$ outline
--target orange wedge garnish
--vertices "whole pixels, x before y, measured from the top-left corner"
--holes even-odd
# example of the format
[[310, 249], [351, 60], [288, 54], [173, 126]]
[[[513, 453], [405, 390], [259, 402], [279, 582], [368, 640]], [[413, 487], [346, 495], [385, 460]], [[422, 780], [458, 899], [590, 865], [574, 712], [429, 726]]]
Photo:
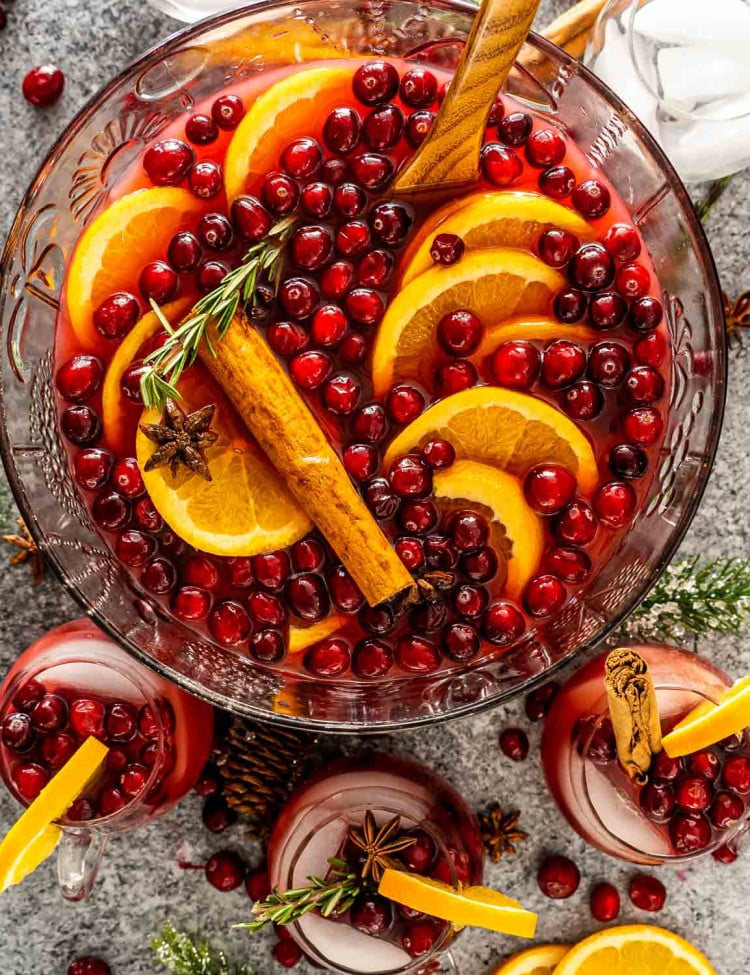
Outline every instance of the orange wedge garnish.
[[566, 944], [548, 944], [538, 946], [516, 954], [496, 968], [491, 975], [553, 975], [554, 969], [570, 950], [571, 946]]
[[569, 951], [554, 970], [554, 975], [668, 975], [717, 975], [716, 971], [705, 956], [688, 941], [665, 929], [649, 925], [632, 925], [604, 929], [583, 940]]
[[684, 756], [708, 747], [723, 739], [742, 732], [750, 725], [750, 676], [737, 681], [726, 693], [718, 704], [703, 702], [695, 708], [662, 739], [662, 745], [669, 756], [673, 758]]
[[381, 895], [404, 906], [450, 922], [457, 928], [469, 926], [478, 927], [520, 937], [533, 938], [536, 929], [537, 915], [524, 909], [518, 902], [497, 891], [481, 886], [468, 886], [458, 890], [447, 884], [403, 871], [387, 868], [384, 872], [378, 888]]
[[458, 460], [447, 470], [434, 473], [433, 485], [436, 498], [468, 503], [483, 508], [487, 514], [493, 532], [499, 532], [512, 547], [507, 566], [506, 592], [514, 598], [518, 598], [527, 582], [538, 568], [543, 553], [544, 535], [541, 519], [526, 503], [522, 486], [518, 478], [485, 464], [470, 460]]
[[339, 614], [333, 614], [307, 627], [289, 626], [288, 652], [292, 654], [299, 653], [337, 632], [346, 622], [346, 617]]
[[60, 839], [62, 831], [55, 821], [61, 818], [83, 791], [103, 762], [109, 749], [95, 738], [89, 737], [44, 788], [13, 825], [0, 844], [0, 891], [19, 883], [52, 854]]
[[531, 468], [540, 463], [559, 463], [576, 475], [581, 493], [592, 494], [599, 481], [596, 459], [588, 438], [571, 419], [551, 405], [530, 395], [502, 388], [484, 386], [470, 388], [439, 401], [431, 406], [392, 440], [385, 455], [384, 464], [387, 469], [399, 455], [405, 454], [436, 436], [446, 438], [453, 445], [458, 459], [474, 460], [499, 468], [519, 477], [524, 477]]
[[591, 344], [601, 341], [602, 333], [582, 325], [563, 325], [558, 321], [546, 317], [507, 320], [490, 326], [486, 329], [481, 343], [471, 357], [475, 362], [480, 362], [493, 353], [500, 345], [510, 341], [534, 341], [545, 342], [558, 339], [564, 339], [585, 344]]
[[75, 249], [66, 282], [67, 306], [72, 327], [79, 341], [89, 348], [100, 339], [92, 324], [93, 313], [105, 298], [117, 291], [125, 290], [137, 293], [138, 276], [145, 264], [165, 256], [166, 243], [177, 231], [194, 228], [197, 217], [205, 205], [187, 190], [173, 187], [158, 187], [135, 191], [119, 199], [102, 212], [83, 233]]

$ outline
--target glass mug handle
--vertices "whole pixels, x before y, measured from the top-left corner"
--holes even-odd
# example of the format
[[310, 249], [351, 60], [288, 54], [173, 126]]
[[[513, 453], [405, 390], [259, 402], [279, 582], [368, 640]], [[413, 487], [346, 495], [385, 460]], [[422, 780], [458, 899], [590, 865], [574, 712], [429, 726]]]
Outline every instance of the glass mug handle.
[[96, 880], [100, 864], [108, 843], [108, 834], [102, 831], [80, 829], [72, 830], [64, 829], [57, 850], [57, 866], [58, 880], [64, 899], [72, 901], [82, 901], [91, 891]]

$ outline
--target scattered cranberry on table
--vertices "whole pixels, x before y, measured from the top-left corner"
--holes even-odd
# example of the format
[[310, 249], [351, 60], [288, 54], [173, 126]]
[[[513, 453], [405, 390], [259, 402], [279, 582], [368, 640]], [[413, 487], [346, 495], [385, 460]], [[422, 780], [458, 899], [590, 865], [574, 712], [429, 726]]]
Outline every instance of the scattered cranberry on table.
[[565, 899], [573, 895], [578, 888], [580, 881], [580, 872], [576, 864], [570, 858], [560, 855], [551, 855], [546, 858], [539, 867], [537, 877], [539, 888], [545, 896], [554, 899]]
[[36, 107], [48, 107], [55, 103], [60, 97], [64, 89], [65, 77], [62, 71], [54, 65], [47, 64], [36, 67], [25, 76], [22, 83], [22, 89], [23, 95], [27, 102]]

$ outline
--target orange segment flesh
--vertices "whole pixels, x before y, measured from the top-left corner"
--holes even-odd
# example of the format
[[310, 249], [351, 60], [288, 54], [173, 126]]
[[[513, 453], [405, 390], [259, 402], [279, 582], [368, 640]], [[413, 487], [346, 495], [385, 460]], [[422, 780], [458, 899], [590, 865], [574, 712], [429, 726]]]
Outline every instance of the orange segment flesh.
[[466, 199], [460, 208], [451, 208], [443, 218], [440, 210], [434, 215], [437, 230], [428, 234], [407, 261], [402, 262], [401, 283], [403, 287], [423, 272], [435, 265], [429, 251], [436, 232], [454, 234], [462, 239], [467, 250], [482, 248], [511, 247], [527, 250], [533, 250], [540, 236], [545, 230], [555, 227], [569, 231], [580, 239], [592, 239], [594, 232], [587, 222], [571, 209], [540, 194], [521, 191], [506, 191], [491, 193], [477, 193]]
[[444, 471], [435, 473], [433, 483], [436, 498], [470, 502], [489, 509], [492, 526], [497, 530], [504, 531], [512, 546], [508, 566], [506, 590], [514, 599], [519, 597], [526, 583], [537, 570], [543, 553], [544, 537], [542, 522], [526, 503], [520, 481], [511, 475], [484, 464], [469, 460], [460, 460]]
[[54, 850], [62, 834], [61, 828], [55, 824], [84, 790], [107, 756], [108, 748], [95, 738], [89, 737], [61, 769], [56, 774], [13, 825], [0, 844], [0, 891], [19, 883], [39, 866]]
[[136, 286], [140, 271], [146, 263], [164, 257], [166, 244], [177, 231], [194, 227], [197, 214], [206, 206], [187, 190], [170, 187], [158, 187], [135, 191], [119, 199], [102, 212], [83, 233], [75, 249], [66, 282], [66, 296], [71, 325], [79, 341], [88, 347], [95, 344], [99, 338], [93, 326], [92, 314], [105, 298], [116, 291], [131, 290]]
[[561, 944], [550, 944], [537, 946], [517, 954], [501, 964], [491, 975], [553, 975], [556, 965], [563, 959], [570, 949], [571, 945]]
[[557, 339], [564, 339], [585, 344], [591, 344], [601, 340], [601, 333], [582, 325], [564, 325], [550, 318], [540, 317], [536, 318], [505, 321], [487, 328], [481, 343], [471, 357], [475, 362], [480, 362], [490, 355], [503, 343], [511, 341], [534, 341], [545, 342]]
[[[123, 447], [121, 418], [123, 402], [120, 384], [123, 375], [137, 355], [142, 345], [163, 328], [160, 318], [152, 311], [144, 315], [119, 345], [108, 366], [102, 389], [102, 416], [104, 429], [110, 442], [116, 450]], [[162, 307], [161, 312], [173, 327], [188, 312], [194, 301], [194, 297], [185, 297]]]
[[339, 614], [333, 614], [307, 627], [291, 626], [289, 631], [288, 650], [290, 654], [299, 653], [337, 632], [346, 623], [346, 617]]
[[373, 383], [376, 396], [384, 396], [396, 379], [418, 378], [431, 363], [435, 352], [435, 331], [444, 315], [457, 309], [470, 309], [486, 324], [514, 317], [545, 314], [549, 309], [553, 295], [563, 287], [564, 279], [560, 274], [530, 254], [508, 248], [494, 248], [471, 252], [455, 265], [448, 267], [433, 267], [417, 277], [397, 294], [388, 309], [376, 335], [373, 352]]
[[632, 925], [604, 929], [585, 939], [569, 951], [554, 970], [554, 975], [717, 975], [716, 971], [705, 956], [686, 940], [663, 928], [647, 925]]
[[708, 702], [701, 703], [669, 733], [662, 740], [663, 748], [671, 758], [684, 756], [708, 747], [725, 738], [741, 732], [750, 725], [750, 677], [745, 677], [734, 684], [727, 692], [718, 705]]
[[518, 902], [497, 891], [481, 886], [471, 886], [456, 890], [447, 884], [402, 871], [388, 868], [384, 872], [377, 890], [381, 895], [399, 904], [451, 922], [456, 928], [469, 926], [478, 927], [520, 937], [533, 938], [536, 929], [537, 915], [524, 909]]
[[297, 137], [310, 134], [310, 119], [325, 119], [331, 110], [351, 96], [352, 69], [324, 65], [296, 71], [279, 80], [255, 100], [238, 127], [228, 147], [224, 163], [224, 180], [228, 199], [230, 203], [250, 185], [258, 181], [268, 172], [279, 167], [278, 156], [283, 147]]
[[479, 461], [502, 469], [519, 477], [525, 476], [529, 469], [539, 463], [558, 463], [576, 475], [581, 493], [591, 495], [598, 484], [598, 468], [590, 442], [573, 421], [552, 406], [532, 396], [507, 389], [486, 386], [467, 389], [434, 404], [403, 430], [389, 445], [384, 461], [386, 470], [399, 455], [405, 454], [436, 436], [450, 440], [458, 458]]

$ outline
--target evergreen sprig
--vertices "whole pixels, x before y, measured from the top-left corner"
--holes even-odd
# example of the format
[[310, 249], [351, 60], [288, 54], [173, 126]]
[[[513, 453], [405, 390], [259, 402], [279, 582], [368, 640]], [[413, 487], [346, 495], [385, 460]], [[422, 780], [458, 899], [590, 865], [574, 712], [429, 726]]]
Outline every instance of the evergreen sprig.
[[223, 950], [212, 947], [206, 940], [194, 941], [186, 933], [179, 931], [172, 923], [167, 923], [164, 927], [161, 935], [153, 938], [151, 942], [152, 949], [158, 962], [174, 975], [252, 975], [252, 970], [248, 964], [233, 964], [228, 961]]
[[313, 876], [308, 878], [308, 886], [280, 892], [275, 889], [266, 899], [253, 903], [252, 912], [256, 919], [234, 926], [256, 933], [270, 923], [286, 925], [298, 920], [311, 911], [317, 909], [322, 917], [329, 917], [335, 913], [344, 913], [351, 905], [360, 892], [362, 880], [359, 875], [349, 871], [348, 863], [332, 857], [328, 862], [333, 869], [326, 879]]
[[716, 559], [706, 564], [701, 564], [699, 556], [695, 556], [669, 565], [664, 573], [640, 606], [622, 627], [628, 635], [644, 639], [682, 639], [687, 633], [699, 637], [711, 634], [738, 635], [750, 622], [750, 559], [740, 557]]
[[145, 358], [144, 363], [148, 368], [141, 380], [141, 392], [145, 405], [163, 407], [167, 399], [178, 399], [177, 382], [184, 371], [195, 362], [201, 343], [204, 339], [213, 354], [208, 335], [208, 327], [213, 323], [219, 340], [224, 337], [241, 303], [255, 303], [257, 286], [261, 283], [267, 284], [275, 296], [277, 291], [283, 264], [281, 259], [285, 245], [296, 225], [296, 218], [288, 217], [274, 225], [264, 239], [249, 249], [238, 267], [229, 272], [218, 287], [200, 299], [186, 319], [174, 330], [160, 308], [152, 299], [151, 305], [168, 335], [166, 341]]

